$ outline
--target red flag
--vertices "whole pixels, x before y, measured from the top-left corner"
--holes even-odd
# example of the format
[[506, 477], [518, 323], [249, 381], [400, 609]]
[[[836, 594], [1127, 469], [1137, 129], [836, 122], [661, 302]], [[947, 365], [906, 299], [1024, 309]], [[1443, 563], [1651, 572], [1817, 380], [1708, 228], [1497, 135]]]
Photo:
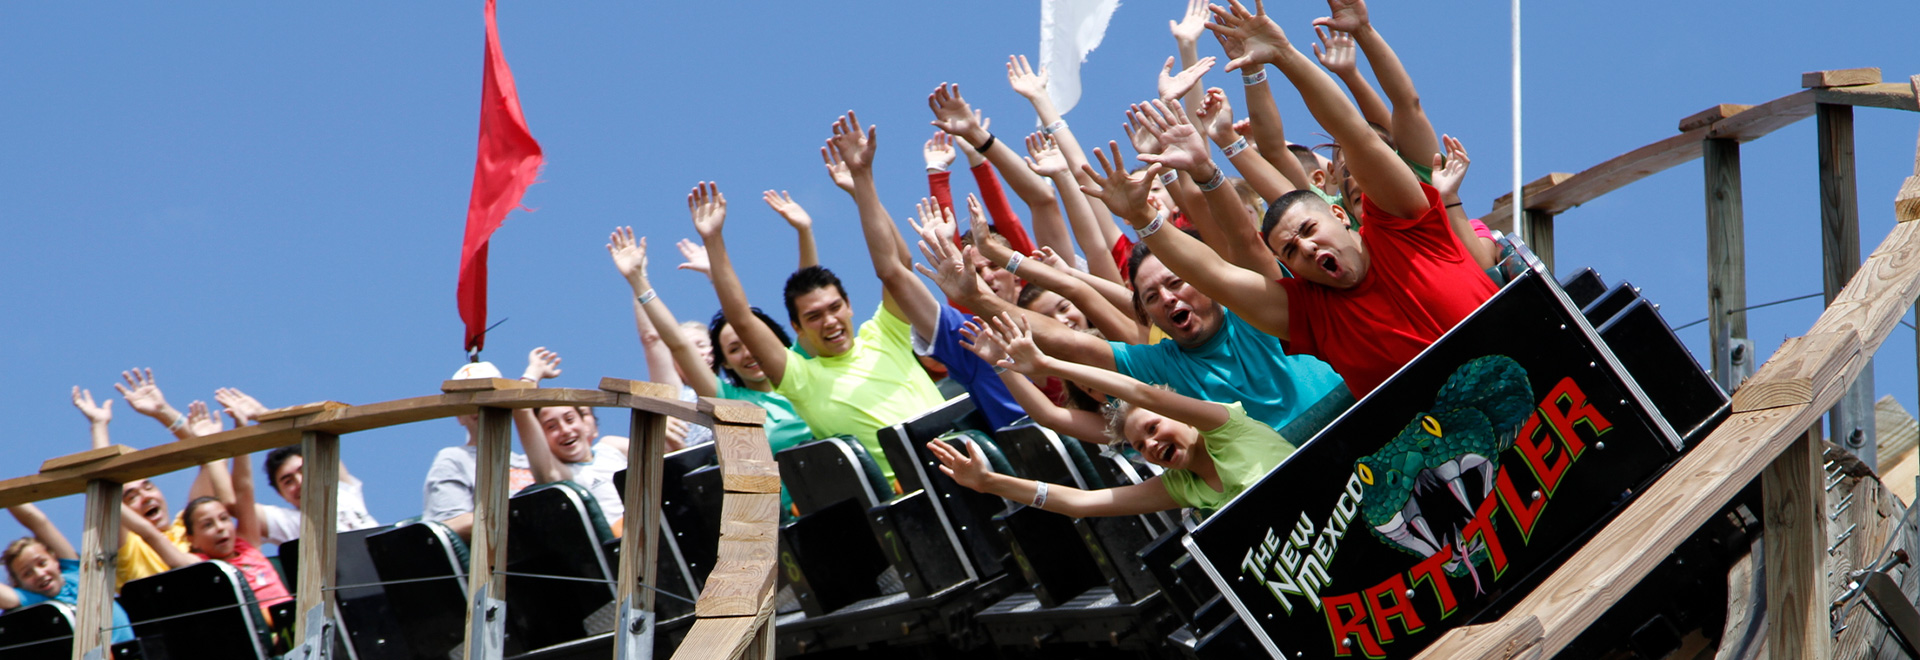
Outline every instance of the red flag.
[[518, 206], [528, 185], [532, 183], [543, 161], [541, 148], [529, 132], [518, 101], [514, 80], [498, 42], [494, 0], [485, 0], [486, 35], [479, 137], [476, 166], [463, 244], [457, 292], [459, 311], [465, 325], [465, 349], [475, 352], [483, 347], [486, 318], [488, 246], [491, 234], [502, 224], [507, 213]]

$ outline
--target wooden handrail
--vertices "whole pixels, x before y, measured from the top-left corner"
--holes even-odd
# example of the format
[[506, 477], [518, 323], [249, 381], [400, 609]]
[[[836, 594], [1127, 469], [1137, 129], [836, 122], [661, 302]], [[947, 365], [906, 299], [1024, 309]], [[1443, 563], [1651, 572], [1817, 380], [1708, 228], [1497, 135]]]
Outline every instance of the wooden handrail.
[[[1511, 658], [1517, 642], [1532, 656], [1552, 657], [1604, 613], [1710, 517], [1804, 437], [1845, 392], [1920, 293], [1920, 223], [1903, 222], [1888, 234], [1806, 336], [1788, 340], [1734, 398], [1732, 415], [1499, 621], [1452, 630], [1418, 656], [1423, 659], [1460, 658]], [[1538, 640], [1519, 632], [1531, 626], [1530, 618], [1543, 628]]]

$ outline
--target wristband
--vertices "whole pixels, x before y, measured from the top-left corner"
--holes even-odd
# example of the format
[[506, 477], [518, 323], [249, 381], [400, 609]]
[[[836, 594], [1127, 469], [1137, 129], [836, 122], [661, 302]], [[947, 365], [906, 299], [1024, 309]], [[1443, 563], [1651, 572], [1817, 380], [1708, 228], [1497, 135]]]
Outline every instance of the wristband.
[[528, 382], [537, 385], [539, 381], [536, 378], [525, 376], [524, 375], [518, 379], [521, 381]]
[[994, 369], [994, 374], [1003, 374], [1009, 371], [1007, 367], [995, 364]]
[[947, 172], [951, 162], [947, 165], [937, 165], [929, 162], [926, 169], [928, 173], [941, 172]]
[[1450, 208], [1463, 206], [1463, 202], [1457, 202], [1445, 205], [1445, 208]]
[[989, 133], [989, 137], [980, 145], [975, 148], [976, 152], [984, 156], [991, 147], [995, 144], [996, 138], [993, 134]]
[[1137, 229], [1138, 236], [1143, 240], [1158, 232], [1164, 225], [1168, 214], [1163, 208], [1159, 213], [1152, 221], [1142, 228]]
[[1063, 118], [1041, 128], [1039, 132], [1050, 136], [1061, 130], [1068, 128], [1067, 122]]
[[1178, 175], [1177, 171], [1169, 169], [1160, 176], [1159, 179], [1163, 186], [1170, 187], [1177, 183]]
[[636, 296], [636, 301], [643, 306], [657, 299], [657, 294], [655, 289], [650, 288], [638, 296]]
[[1267, 82], [1267, 73], [1263, 65], [1259, 70], [1251, 74], [1242, 74], [1243, 85], [1250, 86]]
[[1021, 255], [1016, 252], [1010, 258], [1003, 269], [1010, 274], [1017, 274], [1017, 269], [1022, 263], [1024, 259]]
[[1047, 499], [1049, 484], [1041, 480], [1037, 485], [1036, 492], [1032, 504], [1033, 507], [1043, 509]]
[[1227, 178], [1222, 168], [1216, 167], [1216, 173], [1208, 181], [1198, 184], [1199, 189], [1204, 192], [1216, 190], [1223, 185]]
[[169, 431], [176, 432], [186, 427], [187, 423], [187, 419], [185, 416], [179, 415], [176, 411], [174, 420], [167, 427]]
[[1248, 149], [1250, 145], [1248, 141], [1245, 137], [1241, 137], [1223, 148], [1223, 152], [1227, 158], [1231, 159]]

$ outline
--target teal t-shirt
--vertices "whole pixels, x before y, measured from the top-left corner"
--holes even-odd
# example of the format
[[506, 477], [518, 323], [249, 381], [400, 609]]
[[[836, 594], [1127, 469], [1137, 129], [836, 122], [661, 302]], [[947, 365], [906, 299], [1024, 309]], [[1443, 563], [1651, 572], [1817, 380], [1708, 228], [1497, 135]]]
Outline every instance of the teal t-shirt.
[[[771, 392], [762, 392], [727, 382], [724, 377], [718, 377], [717, 395], [721, 398], [740, 400], [750, 402], [762, 408], [766, 414], [766, 422], [763, 428], [772, 450], [775, 454], [813, 439], [812, 431], [786, 398]], [[781, 490], [781, 511], [783, 521], [791, 517], [792, 503], [788, 490], [783, 486]]]
[[1160, 476], [1161, 482], [1171, 498], [1185, 507], [1214, 511], [1224, 506], [1240, 493], [1263, 477], [1295, 450], [1294, 446], [1273, 429], [1249, 417], [1240, 404], [1227, 404], [1230, 419], [1219, 428], [1201, 431], [1201, 436], [1222, 484], [1222, 490], [1216, 491], [1197, 475], [1183, 469], [1168, 470]]
[[1165, 384], [1181, 395], [1216, 402], [1242, 402], [1249, 416], [1270, 427], [1282, 428], [1337, 387], [1344, 387], [1343, 379], [1320, 359], [1306, 355], [1288, 355], [1277, 338], [1255, 328], [1227, 309], [1217, 334], [1196, 348], [1182, 348], [1170, 339], [1149, 346], [1111, 342], [1117, 372], [1151, 384]]

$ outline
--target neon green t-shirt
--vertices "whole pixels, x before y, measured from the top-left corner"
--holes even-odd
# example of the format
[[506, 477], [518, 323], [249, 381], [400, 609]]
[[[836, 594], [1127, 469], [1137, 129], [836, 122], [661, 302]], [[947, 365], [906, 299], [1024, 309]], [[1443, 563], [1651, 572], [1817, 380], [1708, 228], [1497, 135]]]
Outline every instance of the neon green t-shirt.
[[933, 409], [945, 401], [916, 358], [912, 348], [910, 324], [887, 311], [883, 304], [871, 319], [861, 325], [849, 352], [833, 357], [806, 357], [790, 349], [783, 377], [774, 392], [785, 397], [818, 438], [849, 434], [859, 439], [890, 480], [894, 473], [877, 441], [877, 431]]
[[1211, 457], [1222, 483], [1223, 490], [1215, 491], [1198, 475], [1183, 469], [1166, 470], [1160, 477], [1161, 482], [1171, 498], [1184, 506], [1211, 511], [1223, 506], [1270, 471], [1294, 451], [1295, 447], [1272, 428], [1248, 416], [1241, 403], [1226, 404], [1230, 414], [1229, 420], [1218, 428], [1200, 432], [1207, 451]]

